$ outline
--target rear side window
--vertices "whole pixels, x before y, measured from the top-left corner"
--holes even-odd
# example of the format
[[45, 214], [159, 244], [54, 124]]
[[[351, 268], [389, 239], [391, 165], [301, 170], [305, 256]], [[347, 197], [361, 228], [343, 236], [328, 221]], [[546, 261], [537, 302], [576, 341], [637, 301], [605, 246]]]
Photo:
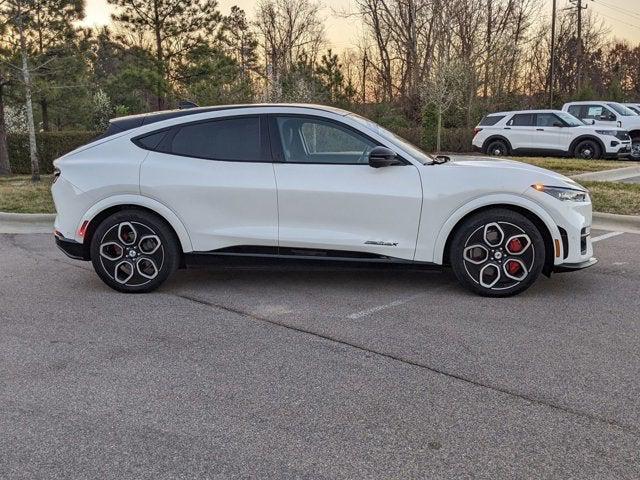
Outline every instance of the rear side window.
[[503, 115], [492, 115], [490, 116], [486, 116], [481, 120], [479, 125], [482, 126], [493, 126], [495, 125], [501, 120], [506, 117]]
[[262, 161], [261, 146], [260, 123], [259, 117], [241, 117], [190, 124], [179, 127], [171, 142], [170, 150], [172, 154], [206, 159], [236, 161]]
[[512, 119], [508, 123], [508, 125], [513, 126], [534, 126], [534, 120], [535, 114], [515, 114]]
[[169, 131], [165, 129], [164, 131], [153, 133], [144, 137], [140, 137], [135, 140], [135, 143], [142, 148], [149, 150], [156, 150]]

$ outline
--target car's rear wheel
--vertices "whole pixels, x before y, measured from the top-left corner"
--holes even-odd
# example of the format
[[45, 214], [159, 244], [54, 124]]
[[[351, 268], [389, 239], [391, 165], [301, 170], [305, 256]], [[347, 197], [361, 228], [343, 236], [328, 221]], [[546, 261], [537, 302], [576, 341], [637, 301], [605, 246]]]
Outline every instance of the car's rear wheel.
[[505, 141], [501, 140], [493, 140], [488, 143], [486, 149], [486, 153], [492, 156], [503, 156], [508, 154], [509, 152], [508, 146]]
[[574, 150], [574, 154], [575, 158], [588, 160], [595, 159], [599, 159], [601, 156], [601, 150], [599, 146], [596, 141], [590, 140], [583, 140], [577, 144]]
[[105, 219], [97, 228], [91, 239], [91, 257], [94, 268], [99, 277], [110, 287], [120, 292], [131, 293], [149, 292], [158, 288], [179, 265], [180, 251], [174, 234], [164, 220], [153, 214], [140, 210], [131, 209], [118, 212]]
[[481, 212], [464, 221], [453, 237], [450, 250], [450, 263], [457, 278], [469, 290], [484, 296], [504, 297], [521, 293], [532, 285], [540, 275], [545, 262], [545, 247], [543, 238], [537, 227], [528, 219], [519, 213], [503, 209], [493, 209]]

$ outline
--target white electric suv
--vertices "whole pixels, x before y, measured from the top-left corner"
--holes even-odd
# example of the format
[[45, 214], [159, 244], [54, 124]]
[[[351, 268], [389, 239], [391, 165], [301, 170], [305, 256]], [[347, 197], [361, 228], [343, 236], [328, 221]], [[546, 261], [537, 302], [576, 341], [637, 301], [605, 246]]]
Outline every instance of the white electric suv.
[[621, 128], [629, 132], [632, 142], [632, 146], [628, 157], [634, 160], [640, 160], [640, 115], [627, 107], [617, 102], [599, 101], [580, 101], [567, 103], [563, 106], [562, 110], [571, 114], [585, 122], [599, 128], [614, 129]]
[[581, 269], [594, 264], [590, 235], [592, 209], [588, 192], [574, 181], [555, 173], [514, 161], [473, 160], [449, 161], [447, 157], [432, 157], [371, 121], [342, 110], [322, 106], [278, 104], [196, 108], [114, 119], [103, 137], [56, 160], [56, 181], [51, 188], [58, 213], [54, 231], [57, 244], [69, 257], [91, 261], [99, 277], [109, 286], [121, 292], [146, 292], [156, 288], [175, 270], [197, 261], [267, 259], [324, 260], [409, 266], [450, 265], [461, 283], [479, 294], [504, 297], [527, 289], [541, 273]]
[[622, 154], [628, 154], [631, 150], [631, 139], [625, 130], [612, 126], [606, 128], [586, 124], [569, 113], [556, 110], [526, 110], [520, 111], [502, 112], [491, 114], [484, 117], [474, 131], [473, 145], [475, 149], [494, 156], [521, 154], [571, 156], [584, 159], [615, 158]]
[[623, 105], [631, 110], [638, 115], [640, 115], [640, 103], [624, 103]]

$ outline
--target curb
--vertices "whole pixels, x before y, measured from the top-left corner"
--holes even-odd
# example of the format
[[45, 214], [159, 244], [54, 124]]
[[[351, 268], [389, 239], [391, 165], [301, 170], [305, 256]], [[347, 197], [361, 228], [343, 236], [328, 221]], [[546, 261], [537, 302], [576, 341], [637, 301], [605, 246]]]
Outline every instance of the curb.
[[640, 216], [628, 215], [624, 215], [604, 213], [594, 212], [593, 215], [593, 225], [605, 226], [609, 229], [636, 233], [640, 233]]
[[19, 223], [28, 223], [30, 224], [37, 223], [54, 222], [56, 215], [54, 214], [43, 214], [37, 213], [33, 214], [11, 213], [0, 212], [0, 222]]
[[640, 176], [640, 166], [633, 166], [620, 168], [609, 170], [594, 172], [590, 172], [571, 176], [571, 178], [575, 180], [596, 181], [617, 181], [638, 176]]

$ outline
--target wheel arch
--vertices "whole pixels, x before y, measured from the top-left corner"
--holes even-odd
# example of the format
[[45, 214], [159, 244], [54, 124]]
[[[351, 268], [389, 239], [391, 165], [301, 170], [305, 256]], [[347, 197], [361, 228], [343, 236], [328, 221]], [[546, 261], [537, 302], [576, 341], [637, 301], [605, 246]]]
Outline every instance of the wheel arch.
[[606, 147], [602, 141], [602, 140], [595, 136], [587, 134], [578, 137], [571, 142], [569, 149], [569, 155], [575, 155], [575, 149], [580, 142], [587, 140], [595, 141], [601, 150], [600, 155], [606, 155]]
[[498, 134], [495, 134], [490, 136], [483, 142], [482, 149], [483, 153], [487, 153], [487, 148], [488, 146], [492, 141], [499, 140], [503, 141], [506, 144], [509, 151], [508, 153], [510, 153], [514, 150], [510, 142], [507, 138], [502, 135]]
[[155, 215], [164, 220], [173, 232], [177, 240], [181, 251], [185, 253], [193, 251], [191, 240], [184, 225], [174, 212], [162, 204], [154, 200], [147, 197], [132, 195], [124, 195], [122, 196], [112, 197], [102, 200], [89, 209], [84, 215], [78, 227], [89, 221], [85, 235], [82, 241], [85, 252], [85, 256], [88, 260], [90, 256], [89, 250], [92, 236], [101, 222], [112, 214], [125, 209], [135, 209], [145, 211]]
[[440, 232], [435, 247], [435, 263], [448, 265], [452, 240], [458, 230], [467, 219], [481, 212], [494, 209], [503, 209], [510, 210], [523, 215], [535, 225], [542, 235], [545, 246], [545, 264], [542, 273], [549, 276], [553, 269], [556, 258], [555, 254], [554, 239], [560, 239], [560, 234], [556, 224], [544, 210], [532, 202], [520, 201], [516, 202], [502, 201], [467, 208], [463, 207], [454, 214]]
[[640, 139], [640, 129], [629, 130], [629, 134], [632, 139]]

